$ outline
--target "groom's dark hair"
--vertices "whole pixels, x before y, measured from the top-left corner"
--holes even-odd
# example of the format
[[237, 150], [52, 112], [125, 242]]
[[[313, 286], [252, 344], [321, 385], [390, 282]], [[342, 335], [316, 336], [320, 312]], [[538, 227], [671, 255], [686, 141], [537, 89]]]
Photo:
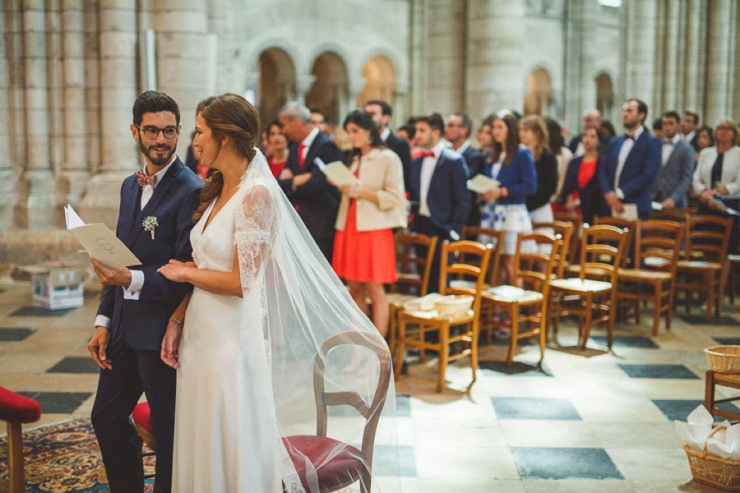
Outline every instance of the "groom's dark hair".
[[144, 113], [155, 113], [165, 111], [173, 113], [176, 118], [177, 125], [180, 125], [180, 111], [176, 102], [168, 95], [162, 92], [156, 91], [147, 91], [140, 94], [135, 101], [133, 108], [133, 123], [137, 125], [141, 124]]

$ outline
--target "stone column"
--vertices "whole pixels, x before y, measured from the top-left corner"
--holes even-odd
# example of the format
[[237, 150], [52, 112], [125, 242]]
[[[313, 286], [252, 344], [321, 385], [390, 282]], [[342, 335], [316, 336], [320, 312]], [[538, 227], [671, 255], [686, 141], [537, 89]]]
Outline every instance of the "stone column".
[[706, 22], [707, 0], [688, 0], [687, 11], [687, 25], [685, 34], [686, 40], [686, 50], [681, 62], [684, 66], [685, 91], [682, 110], [695, 112], [700, 115], [704, 115], [704, 97], [706, 62], [706, 32], [707, 26]]
[[706, 86], [707, 95], [706, 122], [713, 127], [720, 120], [731, 117], [732, 105], [732, 78], [734, 74], [734, 47], [737, 42], [735, 28], [735, 17], [737, 10], [737, 2], [732, 0], [713, 0], [711, 9], [709, 13], [707, 57]]
[[54, 178], [51, 167], [48, 86], [49, 88], [48, 72], [46, 20], [45, 2], [40, 0], [24, 0], [21, 4], [22, 10], [24, 89], [23, 99], [24, 105], [26, 162], [19, 185], [19, 196], [16, 212], [19, 227], [33, 229], [47, 229], [53, 226], [53, 216], [50, 212], [54, 205]]
[[190, 141], [190, 135], [194, 128], [195, 120], [195, 110], [198, 102], [210, 94], [206, 93], [207, 78], [206, 73], [208, 49], [207, 36], [208, 23], [206, 3], [200, 0], [159, 0], [151, 3], [154, 16], [153, 26], [156, 31], [158, 89], [170, 95], [180, 106], [182, 132], [178, 146], [178, 154], [184, 161]]
[[566, 0], [564, 27], [564, 92], [563, 97], [564, 123], [573, 136], [579, 133], [582, 113], [586, 110], [587, 102], [582, 99], [581, 89], [584, 72], [582, 68], [583, 32], [584, 27], [583, 16], [584, 11], [583, 0]]
[[426, 36], [426, 12], [425, 7], [427, 2], [424, 0], [412, 0], [410, 7], [410, 82], [411, 90], [410, 97], [411, 101], [409, 115], [419, 115], [425, 112], [426, 88], [424, 83], [428, 65], [425, 42]]
[[[664, 72], [661, 111], [676, 110], [679, 106], [679, 102], [681, 98], [679, 81], [684, 78], [678, 73], [683, 71], [678, 67], [679, 48], [680, 44], [679, 40], [682, 35], [680, 31], [681, 24], [681, 20], [685, 15], [685, 0], [675, 0], [665, 3], [665, 35], [664, 54], [663, 58], [664, 62], [662, 65]], [[658, 118], [657, 107], [655, 112], [651, 112], [654, 118]]]
[[655, 64], [657, 5], [657, 0], [632, 0], [626, 5], [627, 11], [626, 49], [625, 98], [638, 98], [644, 101], [648, 105], [649, 111], [653, 109], [653, 93], [655, 85]]
[[316, 78], [314, 75], [309, 73], [310, 74], [296, 74], [295, 100], [305, 104], [305, 96], [310, 90]]
[[11, 23], [9, 18], [6, 25], [5, 9], [0, 9], [0, 26], [4, 27], [6, 36], [0, 36], [0, 149], [5, 149], [5, 152], [0, 152], [0, 230], [14, 227], [14, 209], [17, 199], [17, 176], [12, 164], [12, 156], [8, 132], [12, 121], [8, 101], [8, 95], [12, 86], [11, 81], [11, 75], [8, 71], [9, 60], [12, 64], [13, 58], [9, 56], [9, 52], [6, 48], [6, 37], [15, 36], [8, 27]]
[[429, 69], [425, 74], [426, 97], [425, 112], [438, 111], [444, 116], [454, 112], [460, 112], [465, 106], [466, 48], [466, 25], [468, 21], [466, 11], [466, 2], [458, 0], [439, 0], [428, 3], [426, 8], [428, 17], [426, 43], [426, 55]]
[[81, 216], [88, 222], [103, 222], [114, 228], [120, 197], [120, 186], [123, 179], [142, 165], [137, 146], [130, 133], [129, 126], [132, 121], [132, 106], [138, 93], [137, 80], [137, 0], [108, 0], [98, 6], [98, 24], [100, 95], [99, 122], [100, 130], [100, 160], [99, 173], [90, 180], [80, 205]]
[[524, 69], [522, 64], [526, 1], [522, 0], [470, 0], [468, 6], [467, 105], [467, 111], [477, 120], [490, 113], [506, 108], [522, 111], [526, 85]]

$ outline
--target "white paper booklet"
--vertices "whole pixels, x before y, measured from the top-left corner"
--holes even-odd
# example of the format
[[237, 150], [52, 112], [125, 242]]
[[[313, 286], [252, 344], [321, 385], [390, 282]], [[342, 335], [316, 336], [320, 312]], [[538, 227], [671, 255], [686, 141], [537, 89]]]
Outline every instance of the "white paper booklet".
[[80, 242], [87, 253], [92, 257], [109, 267], [117, 268], [142, 264], [139, 260], [116, 236], [108, 227], [101, 223], [86, 224], [68, 203], [64, 208], [67, 227], [71, 234]]
[[499, 187], [499, 182], [496, 180], [491, 178], [483, 174], [479, 174], [467, 181], [467, 188], [472, 191], [478, 193], [484, 193], [488, 191]]
[[335, 161], [323, 167], [319, 166], [321, 170], [327, 177], [332, 182], [337, 186], [354, 185], [358, 183], [357, 179], [343, 162], [339, 161]]
[[622, 213], [617, 213], [614, 211], [612, 211], [612, 215], [629, 221], [634, 221], [638, 220], [638, 212], [636, 204], [623, 204], [624, 210]]

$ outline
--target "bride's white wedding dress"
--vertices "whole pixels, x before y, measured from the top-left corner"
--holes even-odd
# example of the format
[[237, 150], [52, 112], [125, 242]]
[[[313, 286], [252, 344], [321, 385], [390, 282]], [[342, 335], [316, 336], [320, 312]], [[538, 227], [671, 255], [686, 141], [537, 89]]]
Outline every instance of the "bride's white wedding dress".
[[[177, 378], [177, 400], [175, 424], [173, 491], [184, 493], [282, 492], [280, 474], [275, 465], [276, 417], [272, 403], [270, 375], [263, 335], [263, 310], [261, 300], [260, 277], [259, 254], [270, 236], [262, 225], [270, 226], [269, 217], [260, 216], [260, 196], [263, 191], [258, 182], [248, 183], [244, 179], [238, 190], [208, 223], [214, 204], [210, 205], [191, 233], [194, 260], [197, 268], [218, 271], [231, 271], [233, 267], [236, 241], [241, 242], [239, 251], [244, 297], [217, 295], [195, 287], [186, 313], [180, 350], [180, 365]], [[249, 206], [248, 218], [242, 213]]]

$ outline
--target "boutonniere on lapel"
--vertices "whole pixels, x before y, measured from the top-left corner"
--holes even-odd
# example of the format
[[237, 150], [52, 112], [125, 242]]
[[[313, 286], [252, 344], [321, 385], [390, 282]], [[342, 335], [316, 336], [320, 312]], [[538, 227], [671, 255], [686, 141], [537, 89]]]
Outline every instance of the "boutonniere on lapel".
[[158, 222], [156, 216], [147, 216], [143, 221], [142, 225], [145, 231], [150, 232], [152, 241], [155, 239], [155, 230], [158, 226]]

